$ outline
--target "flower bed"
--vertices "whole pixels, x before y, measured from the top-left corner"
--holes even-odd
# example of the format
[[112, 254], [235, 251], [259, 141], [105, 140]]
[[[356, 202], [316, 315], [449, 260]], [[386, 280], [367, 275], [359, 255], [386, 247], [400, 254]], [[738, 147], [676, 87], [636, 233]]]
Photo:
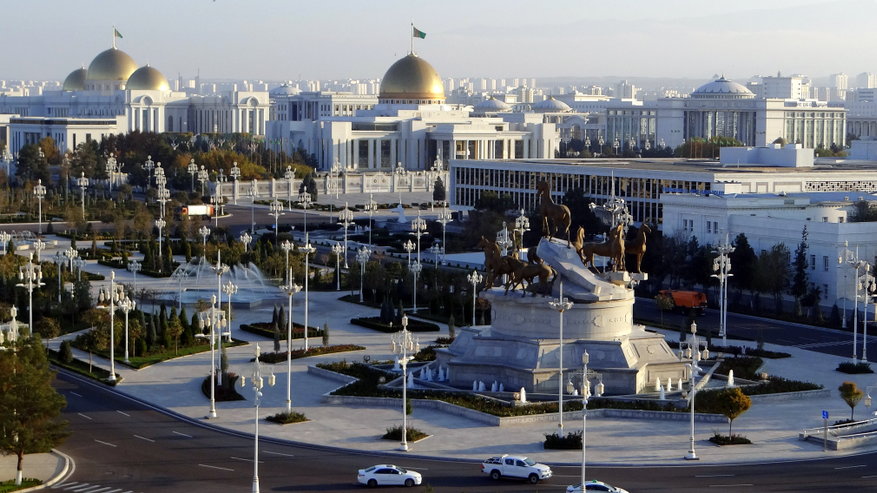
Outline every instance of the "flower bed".
[[[291, 359], [295, 359], [312, 356], [342, 352], [365, 350], [366, 347], [350, 344], [344, 345], [318, 346], [308, 348], [308, 350], [301, 349], [291, 350]], [[287, 360], [287, 351], [278, 351], [259, 354], [259, 360], [264, 363], [275, 363], [282, 362]]]
[[[381, 321], [380, 317], [369, 317], [367, 318], [357, 318], [351, 319], [351, 323], [357, 325], [382, 332], [389, 333], [397, 332], [403, 328], [400, 324], [388, 324]], [[412, 319], [409, 319], [407, 329], [412, 332], [418, 332], [439, 331], [440, 327], [436, 324]]]

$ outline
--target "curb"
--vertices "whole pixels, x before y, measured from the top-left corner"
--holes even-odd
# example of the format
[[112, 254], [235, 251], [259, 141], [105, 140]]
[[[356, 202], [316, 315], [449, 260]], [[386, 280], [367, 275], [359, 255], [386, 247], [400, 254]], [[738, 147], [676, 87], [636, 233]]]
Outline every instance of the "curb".
[[21, 493], [36, 491], [51, 487], [65, 479], [75, 468], [75, 462], [71, 457], [56, 449], [52, 449], [50, 453], [58, 459], [58, 465], [56, 465], [56, 473], [48, 480], [44, 483], [39, 485], [17, 491]]

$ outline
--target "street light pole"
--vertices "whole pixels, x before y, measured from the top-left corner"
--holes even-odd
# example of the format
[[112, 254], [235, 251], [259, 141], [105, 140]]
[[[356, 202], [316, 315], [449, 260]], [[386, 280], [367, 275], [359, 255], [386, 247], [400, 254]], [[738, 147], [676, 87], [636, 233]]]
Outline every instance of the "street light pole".
[[237, 205], [238, 193], [238, 179], [241, 175], [241, 171], [239, 167], [237, 162], [235, 161], [230, 171], [230, 175], [233, 180], [233, 187], [234, 205]]
[[528, 217], [525, 214], [525, 210], [521, 208], [520, 214], [515, 220], [515, 231], [520, 238], [519, 249], [519, 259], [523, 260], [523, 236], [525, 232], [530, 231], [530, 226]]
[[275, 234], [275, 247], [277, 244], [279, 233], [279, 216], [284, 214], [283, 211], [283, 205], [278, 199], [274, 199], [269, 206], [270, 214], [274, 216], [275, 222], [275, 226], [274, 230]]
[[258, 183], [256, 179], [253, 179], [250, 187], [249, 194], [251, 198], [251, 229], [250, 233], [255, 235], [255, 219], [254, 219], [256, 199], [258, 195]]
[[89, 185], [89, 180], [84, 176], [84, 172], [81, 172], [81, 176], [77, 180], [77, 184], [81, 190], [81, 196], [82, 210], [83, 220], [86, 221], [85, 204], [85, 193], [86, 189]]
[[447, 224], [453, 221], [452, 215], [446, 206], [447, 202], [444, 202], [445, 205], [439, 215], [437, 222], [442, 225], [442, 260], [445, 261], [446, 249], [446, 228]]
[[288, 297], [288, 319], [287, 350], [287, 385], [286, 400], [287, 412], [291, 412], [291, 374], [292, 370], [291, 365], [291, 349], [292, 337], [293, 297], [301, 290], [301, 286], [294, 283], [291, 270], [289, 271], [287, 284], [280, 286], [281, 291], [285, 293]]
[[19, 267], [19, 282], [16, 286], [24, 288], [28, 290], [29, 302], [29, 310], [28, 329], [33, 334], [33, 290], [45, 285], [42, 281], [42, 276], [41, 265], [33, 263], [33, 254], [31, 253], [26, 264]]
[[727, 290], [728, 278], [734, 275], [730, 273], [731, 269], [731, 260], [729, 255], [735, 251], [735, 248], [729, 244], [727, 233], [724, 239], [724, 242], [713, 252], [718, 254], [713, 263], [713, 271], [717, 273], [710, 276], [717, 278], [720, 284], [720, 332], [723, 342], [723, 347], [727, 347]]
[[216, 371], [215, 350], [217, 338], [217, 329], [219, 329], [221, 338], [221, 333], [226, 321], [224, 314], [221, 310], [216, 310], [217, 299], [216, 295], [212, 295], [212, 302], [210, 310], [206, 315], [202, 313], [199, 319], [201, 329], [209, 327], [210, 331], [209, 337], [211, 350], [211, 370], [210, 375], [211, 379], [210, 386], [210, 408], [208, 417], [214, 420], [217, 416], [215, 404], [215, 389], [217, 384]]
[[332, 247], [332, 251], [335, 255], [336, 261], [336, 290], [340, 292], [340, 280], [341, 276], [340, 265], [340, 260], [341, 256], [344, 251], [344, 245], [336, 242]]
[[142, 266], [140, 262], [136, 260], [130, 260], [127, 266], [127, 270], [133, 274], [134, 290], [136, 297], [137, 285], [137, 272], [141, 271]]
[[373, 198], [373, 194], [370, 194], [369, 201], [365, 204], [365, 208], [367, 213], [369, 217], [369, 241], [368, 241], [370, 248], [372, 245], [372, 224], [373, 216], [377, 208], [377, 202]]
[[360, 281], [360, 289], [359, 298], [360, 304], [364, 302], [363, 292], [365, 269], [366, 264], [372, 252], [368, 248], [364, 246], [357, 251], [356, 258], [360, 265], [361, 272]]
[[418, 310], [417, 307], [417, 295], [418, 281], [419, 275], [422, 270], [422, 265], [419, 259], [411, 265], [410, 269], [413, 275], [413, 309], [412, 314], [416, 315]]
[[133, 310], [136, 306], [136, 302], [127, 296], [119, 301], [119, 307], [125, 315], [125, 335], [124, 362], [129, 364], [129, 311]]
[[211, 232], [210, 228], [205, 225], [199, 228], [198, 232], [202, 237], [202, 256], [201, 254], [202, 259], [206, 261], [206, 242]]
[[582, 493], [586, 493], [586, 448], [587, 406], [591, 395], [590, 386], [590, 377], [596, 377], [599, 379], [595, 389], [595, 394], [598, 398], [604, 394], [604, 385], [602, 381], [602, 374], [592, 371], [588, 369], [589, 359], [589, 354], [586, 349], [582, 357], [582, 363], [583, 367], [582, 374], [581, 391], [583, 407], [582, 424], [583, 428], [582, 435], [582, 460], [581, 475]]
[[62, 281], [62, 274], [63, 270], [62, 268], [65, 263], [67, 263], [67, 259], [61, 251], [58, 251], [52, 258], [53, 262], [57, 265], [58, 289], [58, 293], [57, 298], [59, 304], [61, 303]]
[[304, 282], [305, 299], [304, 320], [304, 349], [306, 353], [309, 348], [308, 341], [309, 343], [308, 335], [309, 321], [308, 317], [309, 311], [309, 279], [310, 275], [309, 270], [309, 255], [314, 253], [316, 250], [309, 242], [309, 238], [307, 232], [305, 234], [305, 244], [299, 248], [299, 251], [303, 253], [305, 257]]
[[339, 220], [338, 224], [344, 226], [344, 267], [345, 269], [349, 268], [347, 258], [346, 252], [349, 251], [348, 246], [348, 228], [353, 222], [354, 216], [353, 211], [348, 208], [348, 203], [346, 202], [343, 210], [339, 211]]
[[[683, 458], [687, 460], [698, 460], [695, 448], [695, 398], [697, 391], [697, 386], [696, 377], [700, 369], [698, 364], [700, 360], [708, 358], [708, 350], [705, 345], [706, 343], [701, 343], [696, 335], [697, 331], [696, 323], [692, 321], [691, 330], [688, 341], [682, 343], [682, 346], [688, 346], [684, 350], [684, 354], [690, 358], [691, 362], [684, 365], [689, 371], [690, 375], [689, 392], [688, 396], [690, 411], [690, 426], [689, 449], [688, 453]], [[701, 350], [702, 344], [703, 344], [705, 349]]]
[[415, 245], [409, 238], [407, 241], [403, 243], [403, 247], [406, 251], [408, 255], [408, 267], [410, 270], [411, 266], [411, 252], [415, 249]]
[[189, 274], [185, 269], [179, 268], [173, 272], [171, 278], [178, 281], [178, 310], [182, 310], [182, 299], [181, 295], [182, 291], [182, 284], [183, 280], [187, 278]]
[[573, 303], [563, 296], [563, 280], [561, 277], [559, 288], [559, 297], [549, 302], [550, 307], [559, 312], [559, 351], [558, 386], [559, 384], [558, 395], [559, 417], [558, 426], [562, 433], [563, 427], [563, 394], [564, 386], [563, 373], [564, 369], [563, 364], [563, 332], [564, 312], [572, 308]]
[[295, 248], [295, 244], [288, 240], [284, 240], [280, 245], [282, 251], [284, 251], [285, 257], [285, 268], [284, 272], [291, 272], [289, 266], [289, 256], [290, 252]]
[[402, 370], [402, 384], [403, 388], [402, 403], [402, 417], [403, 417], [401, 451], [408, 451], [407, 434], [407, 364], [414, 357], [408, 353], [416, 353], [418, 344], [407, 329], [408, 323], [408, 319], [407, 315], [403, 315], [401, 320], [402, 326], [402, 330], [391, 335], [391, 340], [393, 353], [399, 356], [398, 360]]
[[45, 197], [46, 193], [46, 187], [41, 184], [41, 179], [38, 179], [38, 184], [34, 186], [33, 190], [34, 194], [38, 201], [38, 235], [41, 236], [42, 234], [41, 224], [42, 220], [42, 210], [41, 205], [42, 201]]
[[191, 175], [191, 191], [194, 192], [194, 185], [195, 177], [198, 172], [198, 166], [195, 162], [194, 158], [191, 158], [187, 168], [188, 173]]
[[292, 195], [293, 183], [295, 175], [295, 172], [293, 171], [291, 166], [287, 166], [286, 172], [284, 173], [284, 177], [287, 181], [287, 206], [291, 211], [292, 207]]
[[238, 292], [239, 287], [230, 280], [225, 284], [223, 286], [223, 291], [227, 296], [227, 311], [226, 318], [228, 321], [229, 335], [228, 339], [230, 343], [231, 338], [232, 318], [231, 314], [232, 308], [232, 296]]
[[115, 270], [111, 270], [110, 285], [109, 291], [104, 289], [99, 292], [99, 302], [109, 303], [108, 309], [110, 316], [110, 339], [109, 343], [110, 355], [110, 362], [111, 368], [108, 380], [112, 382], [116, 380], [115, 372], [114, 345], [115, 347], [114, 332], [114, 318], [116, 302], [121, 300], [124, 296], [120, 285], [118, 290], [115, 283]]
[[163, 271], [163, 263], [162, 236], [162, 230], [165, 225], [166, 227], [166, 221], [161, 218], [155, 220], [155, 224], [158, 230], [158, 242], [159, 250], [158, 248], [159, 270], [160, 272]]
[[859, 278], [859, 269], [868, 264], [864, 261], [858, 258], [858, 251], [854, 252], [848, 248], [848, 242], [845, 240], [842, 254], [838, 259], [839, 263], [846, 263], [854, 269], [853, 283], [854, 293], [853, 297], [854, 301], [853, 334], [853, 342], [852, 359], [854, 363], [858, 361], [857, 347], [858, 321]]
[[[254, 468], [252, 488], [251, 493], [260, 493], [258, 471], [259, 461], [259, 410], [262, 394], [262, 390], [264, 383], [261, 371], [260, 356], [261, 351], [258, 342], [255, 346], [255, 357], [254, 361], [253, 372], [250, 378], [254, 395], [255, 418], [254, 447]], [[268, 377], [268, 382], [269, 386], [274, 386], [275, 382], [275, 377], [273, 373]], [[246, 385], [244, 376], [241, 376], [241, 383], [242, 387]]]
[[476, 327], [476, 318], [475, 314], [476, 310], [477, 290], [478, 283], [479, 285], [484, 278], [479, 274], [477, 270], [473, 270], [471, 274], [467, 275], [468, 282], [472, 284], [472, 327]]

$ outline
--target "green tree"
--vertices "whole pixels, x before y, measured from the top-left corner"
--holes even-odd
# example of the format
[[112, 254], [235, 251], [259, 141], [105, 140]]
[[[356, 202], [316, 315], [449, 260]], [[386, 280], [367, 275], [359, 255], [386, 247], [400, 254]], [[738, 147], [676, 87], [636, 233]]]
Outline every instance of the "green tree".
[[175, 355], [178, 354], [178, 349], [180, 337], [183, 333], [183, 326], [178, 317], [174, 316], [168, 320], [166, 330], [166, 337], [174, 341], [174, 351]]
[[759, 255], [757, 264], [755, 282], [757, 291], [770, 294], [774, 297], [775, 309], [777, 313], [782, 313], [782, 294], [789, 282], [790, 272], [789, 266], [790, 252], [784, 244], [780, 243], [775, 245], [768, 251], [764, 251]]
[[49, 367], [45, 352], [38, 338], [30, 338], [16, 342], [0, 353], [0, 431], [0, 449], [5, 454], [15, 454], [17, 458], [16, 484], [21, 484], [24, 455], [29, 453], [46, 452], [63, 442], [68, 434], [66, 422], [58, 420], [62, 409], [66, 406], [66, 401], [52, 386], [54, 374]]
[[729, 438], [733, 437], [732, 430], [732, 426], [733, 420], [751, 408], [751, 398], [743, 393], [739, 387], [733, 387], [720, 390], [717, 397], [717, 403], [720, 413], [727, 417], [729, 421]]
[[808, 272], [807, 271], [809, 264], [807, 256], [808, 250], [808, 232], [805, 224], [801, 236], [801, 241], [795, 251], [793, 267], [794, 271], [790, 288], [790, 294], [795, 297], [796, 314], [801, 316], [801, 299], [807, 295], [809, 286]]
[[845, 381], [838, 388], [841, 397], [851, 409], [851, 414], [850, 421], [854, 420], [854, 410], [855, 408], [864, 396], [864, 392], [859, 388], [855, 382]]
[[447, 200], [447, 193], [445, 185], [441, 177], [437, 177], [434, 184], [433, 191], [433, 198], [432, 196], [434, 202], [442, 202]]
[[748, 241], [748, 239], [744, 233], [741, 233], [733, 240], [734, 250], [729, 256], [731, 261], [733, 277], [730, 280], [737, 289], [737, 295], [738, 301], [744, 290], [749, 290], [751, 295], [754, 290], [755, 270], [758, 257]]
[[34, 328], [35, 333], [40, 335], [44, 339], [49, 340], [59, 336], [61, 332], [60, 323], [54, 318], [45, 316], [34, 323], [35, 327]]
[[655, 296], [656, 305], [660, 313], [661, 320], [661, 324], [663, 327], [663, 317], [665, 311], [671, 310], [675, 307], [675, 303], [672, 296], [667, 295], [659, 293], [659, 294]]

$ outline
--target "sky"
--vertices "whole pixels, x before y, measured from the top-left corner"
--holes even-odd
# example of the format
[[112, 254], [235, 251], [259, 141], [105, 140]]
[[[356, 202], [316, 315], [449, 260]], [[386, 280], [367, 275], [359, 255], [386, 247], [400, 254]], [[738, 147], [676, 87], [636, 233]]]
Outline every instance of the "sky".
[[171, 79], [180, 74], [189, 79], [200, 72], [202, 79], [268, 80], [378, 78], [409, 50], [411, 22], [428, 37], [414, 40], [414, 51], [432, 64], [442, 77], [636, 77], [711, 78], [714, 73], [742, 79], [755, 75], [798, 74], [820, 77], [835, 73], [877, 72], [877, 30], [872, 27], [877, 14], [877, 0], [735, 0], [731, 3], [700, 0], [429, 0], [332, 0], [326, 1], [270, 0], [34, 0], [11, 2], [0, 3], [5, 21], [0, 34], [0, 79], [63, 80], [69, 72], [86, 65], [100, 52], [111, 47], [113, 25], [123, 36], [117, 44], [140, 65], [151, 64]]

